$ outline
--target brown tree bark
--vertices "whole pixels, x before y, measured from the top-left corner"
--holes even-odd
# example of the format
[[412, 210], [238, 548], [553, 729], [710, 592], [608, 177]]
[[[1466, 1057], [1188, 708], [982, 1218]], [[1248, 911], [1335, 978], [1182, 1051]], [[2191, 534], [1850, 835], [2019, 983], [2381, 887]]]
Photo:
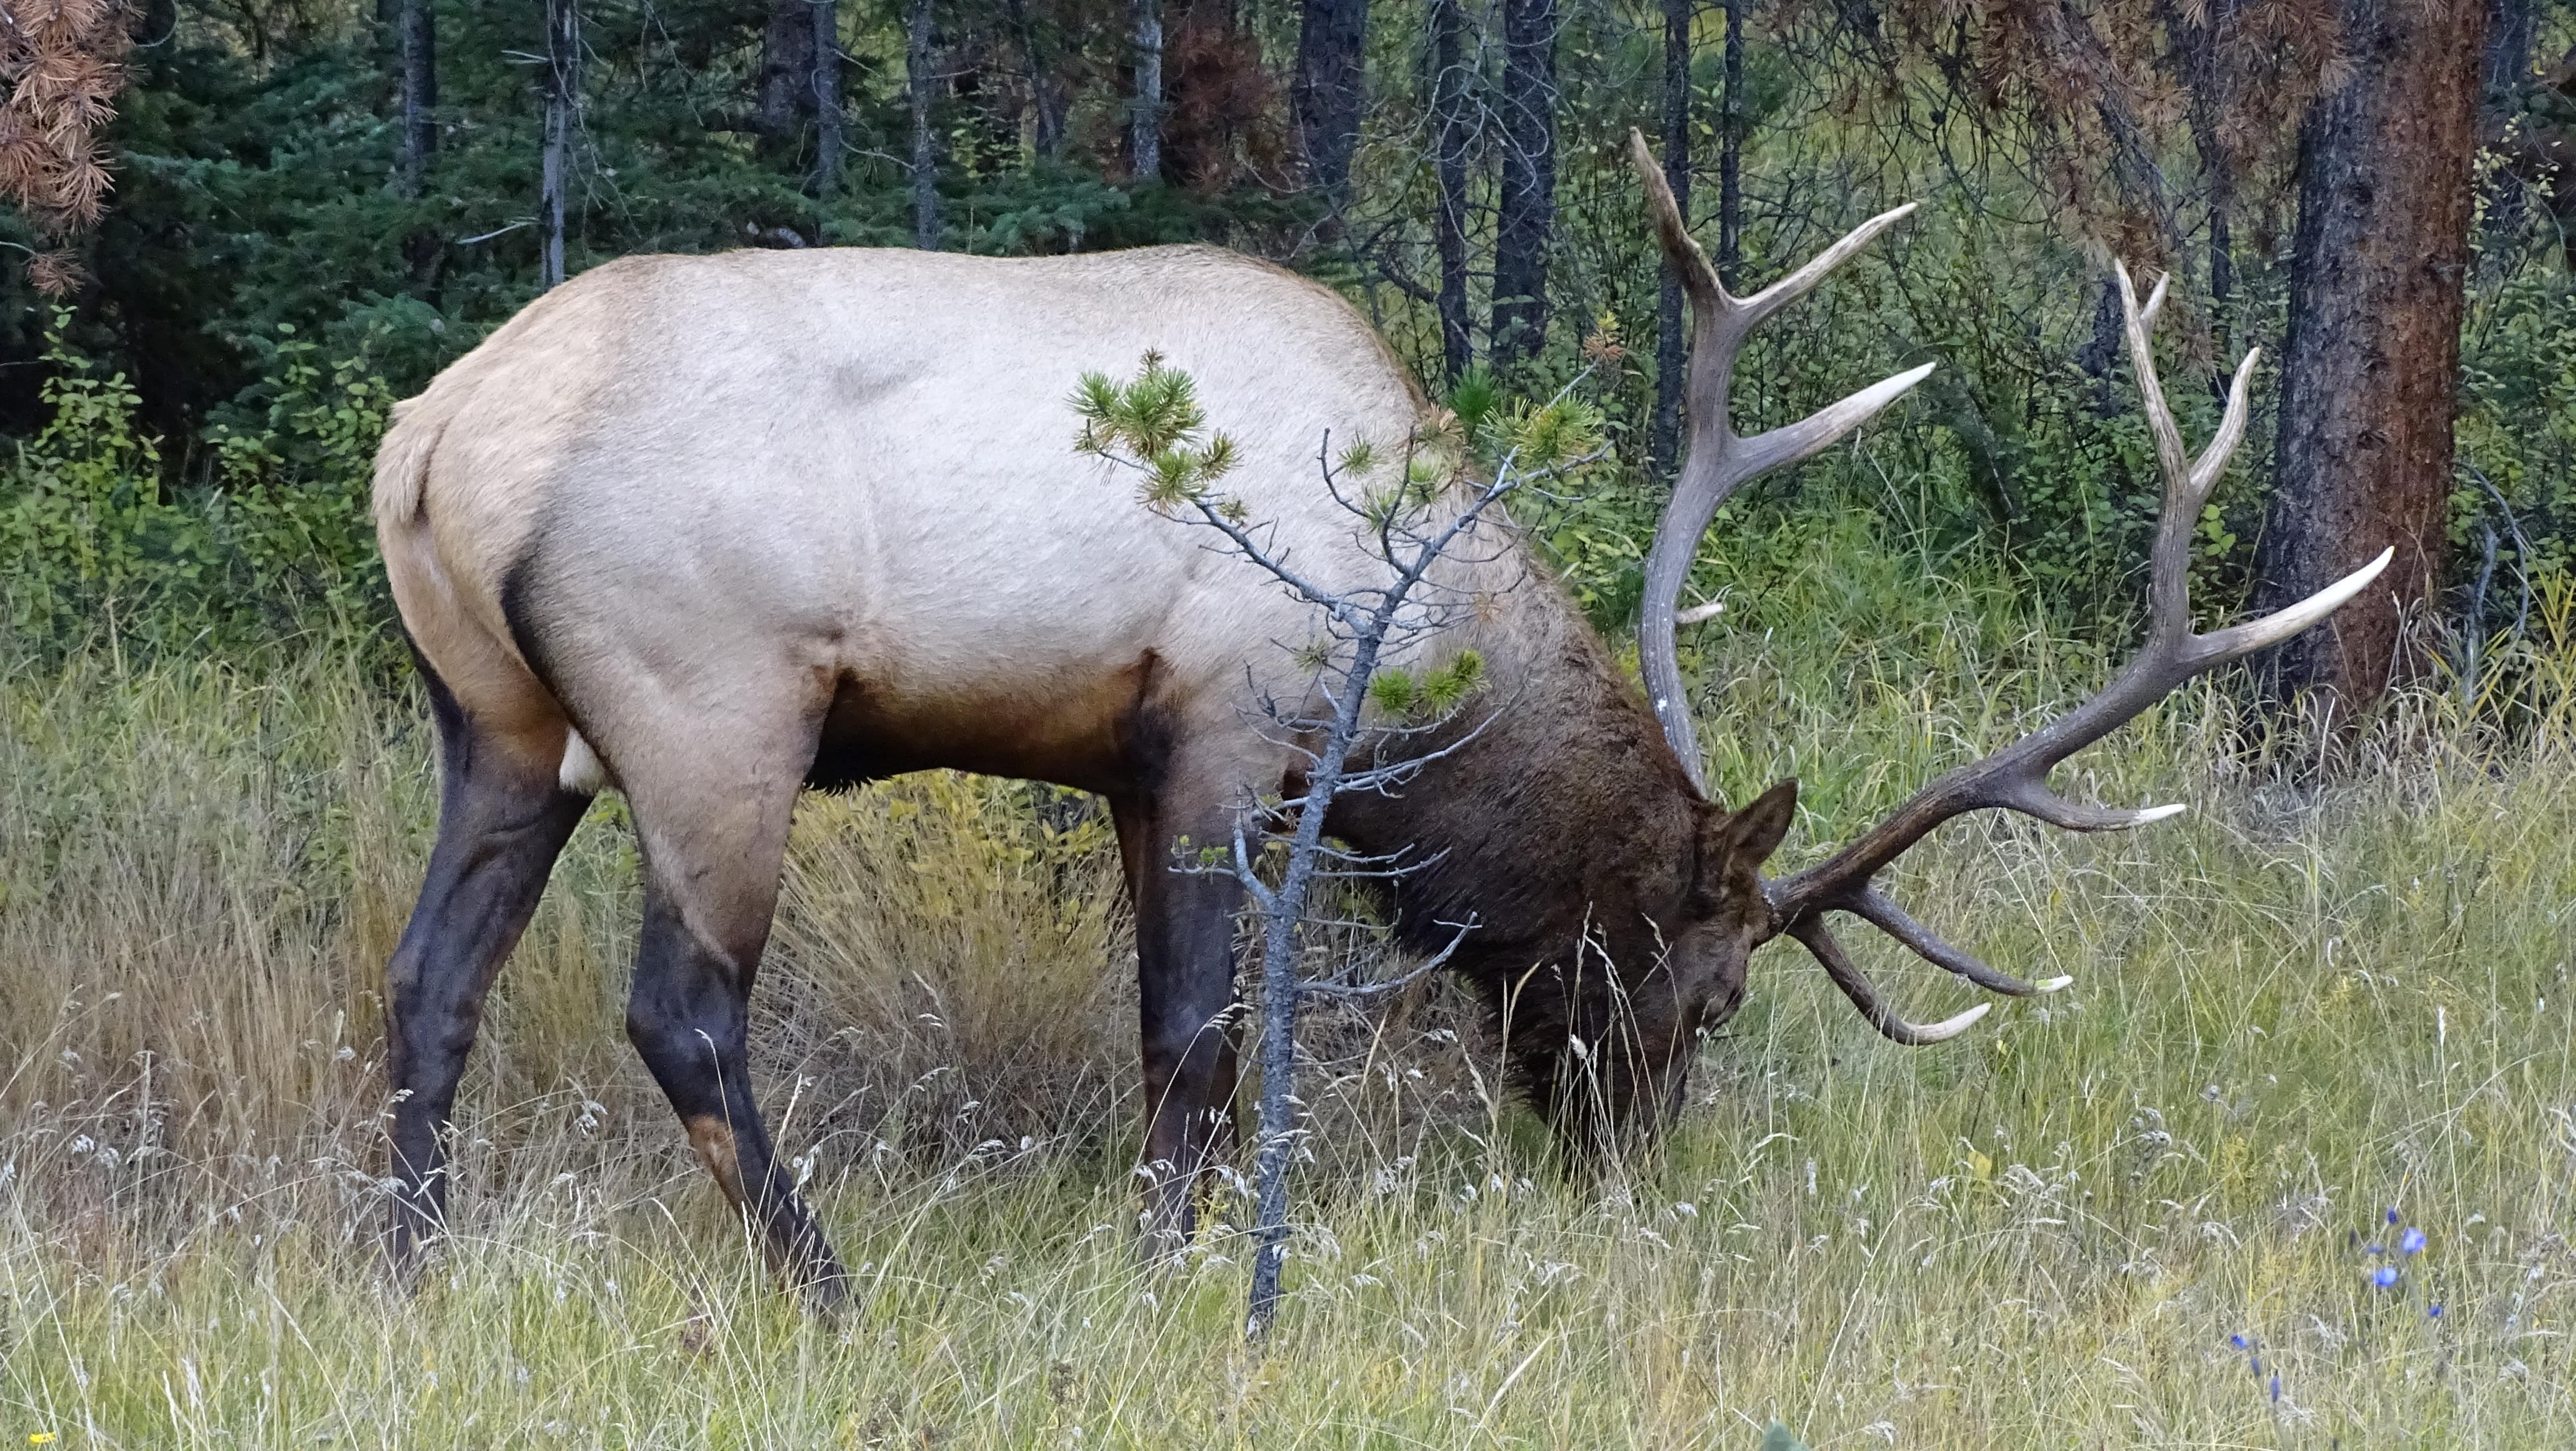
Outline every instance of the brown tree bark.
[[754, 130], [764, 150], [774, 158], [792, 154], [797, 148], [805, 118], [813, 113], [816, 25], [810, 0], [770, 0], [756, 83]]
[[[1695, 0], [1663, 0], [1664, 46], [1662, 89], [1662, 169], [1681, 218], [1690, 218], [1691, 29]], [[1671, 474], [1679, 460], [1687, 348], [1685, 300], [1680, 276], [1668, 259], [1663, 266], [1659, 302], [1656, 392], [1649, 437], [1651, 468], [1659, 477]]]
[[1468, 156], [1473, 134], [1467, 106], [1469, 75], [1463, 52], [1462, 0], [1430, 0], [1432, 36], [1432, 111], [1437, 129], [1435, 164], [1440, 206], [1435, 221], [1435, 241], [1439, 264], [1438, 311], [1442, 329], [1444, 379], [1454, 384], [1473, 364], [1467, 240]]
[[1544, 343], [1547, 317], [1546, 287], [1553, 230], [1557, 110], [1556, 51], [1560, 22], [1556, 0], [1504, 0], [1505, 66], [1501, 96], [1503, 140], [1489, 350], [1499, 369], [1538, 352]]
[[2276, 698], [2312, 695], [2333, 721], [2348, 720], [2421, 665], [2402, 633], [2404, 618], [2436, 588], [2444, 556], [2444, 511], [2452, 480], [2454, 392], [2465, 284], [2480, 71], [2489, 7], [2478, 0], [2343, 0], [2341, 20], [2348, 79], [2313, 104], [2303, 126], [2276, 477], [2257, 551], [2255, 605], [2269, 610], [2299, 598], [2393, 547], [2395, 561], [2360, 597], [2271, 656], [2267, 674]]
[[1331, 213], [1337, 216], [1347, 196], [1348, 181], [1358, 139], [1364, 101], [1364, 48], [1369, 9], [1368, 0], [1304, 0], [1292, 99], [1300, 148], [1310, 184], [1322, 194]]
[[1235, 186], [1243, 178], [1245, 148], [1275, 109], [1276, 90], [1263, 64], [1258, 37], [1243, 28], [1234, 0], [1188, 0], [1170, 28], [1165, 51], [1165, 104], [1161, 129], [1162, 173], [1167, 181], [1212, 196]]

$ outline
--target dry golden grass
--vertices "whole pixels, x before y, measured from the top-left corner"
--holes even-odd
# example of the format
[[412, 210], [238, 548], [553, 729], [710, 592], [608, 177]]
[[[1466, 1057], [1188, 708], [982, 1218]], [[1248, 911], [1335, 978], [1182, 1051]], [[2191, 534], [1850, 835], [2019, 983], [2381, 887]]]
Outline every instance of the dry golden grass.
[[[618, 998], [636, 908], [631, 849], [608, 803], [578, 839], [500, 990], [462, 1100], [456, 1235], [416, 1300], [391, 1293], [374, 1258], [382, 1074], [374, 988], [427, 847], [433, 789], [425, 724], [323, 652], [271, 671], [91, 659], [0, 687], [0, 1439], [53, 1435], [62, 1446], [1747, 1446], [1775, 1414], [1820, 1446], [2551, 1445], [2576, 1426], [2567, 1232], [2575, 1187], [2576, 764], [2562, 714], [2501, 745], [2418, 700], [2333, 790], [2294, 791], [2242, 748], [2220, 695], [2187, 698], [2086, 762], [2084, 788], [2113, 800], [2186, 799], [2192, 814], [2140, 836], [2074, 841], [1999, 822], [1954, 830], [1902, 884], [1927, 915], [2021, 971], [2076, 975], [2068, 995], [2005, 1008], [1963, 1042], [1914, 1052], [1878, 1042], [1800, 958], [1765, 954], [1748, 1008], [1706, 1055], [1695, 1112], [1665, 1154], [1594, 1184], [1549, 1169], [1530, 1123], [1479, 1093], [1483, 1038], [1442, 993], [1316, 1025], [1319, 1160], [1304, 1171], [1288, 1310], [1266, 1354], [1240, 1343], [1243, 1267], [1220, 1232], [1169, 1271], [1136, 1262], [1126, 1161], [1136, 1100], [1128, 938], [1104, 825], [1029, 787], [932, 776], [805, 805], [758, 1024], [769, 1109], [861, 1282], [856, 1310], [825, 1325], [772, 1292], [620, 1040]], [[1717, 764], [1733, 793], [1791, 763], [1814, 783], [1806, 849], [2099, 668], [1962, 589], [1917, 587], [1872, 646], [1712, 653], [1737, 729]], [[1880, 953], [1871, 962], [1917, 1011], [1950, 1012], [1968, 990]], [[2405, 1255], [2387, 1207], [2429, 1238]]]

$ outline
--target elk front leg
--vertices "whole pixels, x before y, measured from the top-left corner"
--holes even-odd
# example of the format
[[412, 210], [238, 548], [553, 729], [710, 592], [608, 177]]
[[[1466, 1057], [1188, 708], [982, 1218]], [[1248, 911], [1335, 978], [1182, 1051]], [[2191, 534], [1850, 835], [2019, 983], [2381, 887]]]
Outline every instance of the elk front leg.
[[775, 1150], [757, 1103], [748, 1060], [748, 1009], [754, 979], [771, 927], [794, 800], [813, 751], [809, 711], [789, 700], [771, 730], [735, 720], [723, 734], [660, 736], [617, 757], [641, 841], [645, 880], [643, 924], [627, 1015], [627, 1034], [678, 1116], [691, 1146], [718, 1186], [760, 1236], [770, 1268], [823, 1309], [836, 1308], [848, 1295], [847, 1275]]
[[1231, 840], [1222, 809], [1172, 810], [1178, 803], [1167, 795], [1149, 802], [1112, 803], [1137, 924], [1140, 1026], [1147, 1123], [1142, 1168], [1146, 1182], [1143, 1222], [1148, 1253], [1169, 1253], [1186, 1244], [1195, 1228], [1198, 1202], [1238, 1140], [1235, 1099], [1237, 1072], [1234, 933], [1242, 889], [1222, 870], [1204, 873], [1175, 869], [1196, 864], [1183, 853]]

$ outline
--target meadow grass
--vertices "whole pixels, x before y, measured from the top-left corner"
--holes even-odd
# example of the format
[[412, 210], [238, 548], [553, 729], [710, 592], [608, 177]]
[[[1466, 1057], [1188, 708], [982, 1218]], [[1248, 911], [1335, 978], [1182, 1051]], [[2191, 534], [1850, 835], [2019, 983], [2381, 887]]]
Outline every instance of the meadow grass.
[[[2325, 788], [2274, 771], [2222, 689], [2192, 690], [2068, 772], [2072, 793], [2195, 808], [2147, 833], [2082, 840], [1986, 819], [1951, 829], [1900, 876], [1918, 912], [2017, 972], [2075, 975], [2067, 994], [2003, 1007], [1961, 1041], [1913, 1051], [1879, 1041], [1793, 947], [1760, 956], [1748, 1006], [1704, 1052], [1688, 1118], [1661, 1153], [1588, 1180], [1552, 1167], [1523, 1111], [1491, 1099], [1493, 1037], [1442, 987], [1314, 1024], [1315, 1159], [1301, 1170], [1286, 1309], [1267, 1346], [1242, 1343], [1246, 1248], [1219, 1229], [1172, 1267], [1139, 1263], [1128, 1165], [1137, 1114], [1130, 942], [1104, 823], [1033, 787], [934, 775], [805, 803], [758, 1014], [767, 1106], [859, 1281], [854, 1310], [825, 1323], [774, 1291], [620, 1039], [619, 995], [636, 913], [633, 853], [610, 800], [578, 839], [499, 990], [462, 1099], [455, 1232], [415, 1297], [391, 1289], [375, 1257], [383, 1086], [376, 985], [428, 845], [434, 788], [426, 721], [320, 645], [265, 670], [97, 655], [0, 680], [0, 1436], [75, 1446], [1746, 1446], [1777, 1416], [1817, 1446], [2538, 1446], [2576, 1439], [2576, 1354], [2570, 1351], [2576, 751], [2555, 705], [2502, 741], [2434, 692], [2404, 702]], [[1731, 796], [1791, 772], [1809, 784], [1796, 853], [1813, 853], [1940, 768], [2099, 681], [2104, 652], [2045, 629], [1999, 583], [1956, 580], [1858, 530], [1830, 537], [1734, 610], [1705, 649], [1717, 772]], [[1869, 943], [1867, 963], [1918, 1018], [1957, 1010], [1973, 991]]]

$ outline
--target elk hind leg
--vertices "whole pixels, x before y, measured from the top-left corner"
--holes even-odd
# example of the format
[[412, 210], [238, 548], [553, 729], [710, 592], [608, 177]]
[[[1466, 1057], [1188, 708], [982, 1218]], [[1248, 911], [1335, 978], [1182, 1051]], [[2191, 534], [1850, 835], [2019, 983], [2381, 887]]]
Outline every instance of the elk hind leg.
[[416, 1268], [420, 1242], [443, 1226], [446, 1200], [446, 1128], [465, 1061], [476, 1036], [489, 988], [534, 912], [555, 860], [584, 813], [591, 796], [562, 786], [557, 762], [529, 742], [476, 723], [424, 660], [420, 670], [431, 699], [442, 745], [442, 786], [438, 833], [415, 908], [385, 973], [390, 1086], [395, 1091], [391, 1130], [391, 1196], [385, 1246], [398, 1274]]

